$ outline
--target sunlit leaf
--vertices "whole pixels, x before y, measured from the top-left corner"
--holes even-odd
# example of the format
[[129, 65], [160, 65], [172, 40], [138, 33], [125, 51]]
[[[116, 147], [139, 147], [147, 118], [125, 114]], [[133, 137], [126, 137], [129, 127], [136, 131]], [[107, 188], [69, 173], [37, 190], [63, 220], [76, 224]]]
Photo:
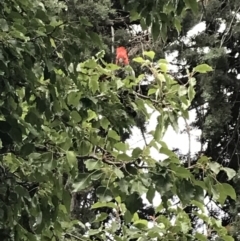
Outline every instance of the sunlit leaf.
[[210, 164], [209, 162], [209, 166], [212, 171], [216, 174], [218, 174], [221, 168], [221, 165], [219, 163], [215, 162], [211, 162]]
[[196, 15], [198, 12], [198, 5], [197, 0], [184, 0], [188, 8], [189, 7]]
[[93, 204], [91, 208], [94, 209], [104, 207], [117, 208], [117, 205], [115, 203], [111, 202], [105, 203], [107, 202], [98, 202], [94, 204], [94, 206]]
[[0, 18], [0, 24], [2, 31], [7, 32], [9, 29], [8, 23], [7, 23], [6, 19]]
[[137, 57], [132, 60], [135, 62], [140, 63], [144, 63], [146, 61], [141, 57]]
[[193, 69], [194, 72], [205, 73], [212, 71], [213, 71], [212, 67], [210, 67], [210, 66], [206, 64], [202, 64], [197, 66]]
[[145, 51], [144, 50], [143, 55], [148, 56], [152, 61], [154, 59], [155, 55], [156, 54], [152, 51]]
[[71, 167], [71, 168], [77, 165], [77, 159], [75, 153], [72, 151], [67, 151], [66, 154], [68, 162]]
[[113, 130], [109, 130], [108, 135], [109, 137], [114, 139], [118, 141], [120, 140], [120, 138], [118, 134]]
[[234, 189], [231, 185], [227, 183], [222, 183], [224, 184], [221, 184], [224, 191], [224, 192], [234, 200], [236, 200], [236, 193]]
[[73, 184], [73, 188], [74, 188], [73, 192], [78, 192], [88, 187], [89, 187], [89, 186], [91, 182], [90, 175], [82, 175], [79, 182]]
[[102, 163], [98, 160], [91, 159], [87, 160], [85, 162], [86, 167], [89, 171], [97, 169], [98, 170], [102, 167]]
[[222, 169], [225, 173], [226, 171], [227, 177], [228, 175], [228, 180], [230, 180], [236, 175], [236, 171], [230, 168], [226, 167], [221, 167], [221, 171]]

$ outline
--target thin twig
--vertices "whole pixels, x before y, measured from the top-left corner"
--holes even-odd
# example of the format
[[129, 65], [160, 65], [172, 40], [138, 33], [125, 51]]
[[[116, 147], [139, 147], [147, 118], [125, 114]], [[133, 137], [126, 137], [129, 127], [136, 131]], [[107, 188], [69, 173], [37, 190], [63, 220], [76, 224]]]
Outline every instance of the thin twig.
[[184, 118], [185, 123], [186, 127], [186, 131], [188, 136], [189, 145], [188, 146], [188, 159], [187, 157], [188, 161], [188, 167], [192, 166], [191, 165], [191, 139], [190, 130], [190, 126], [188, 124], [186, 119]]
[[239, 7], [236, 12], [235, 12], [231, 21], [229, 27], [227, 31], [223, 36], [221, 40], [220, 47], [221, 48], [224, 43], [225, 40], [227, 36], [228, 36], [233, 24], [233, 22], [240, 9], [240, 7]]

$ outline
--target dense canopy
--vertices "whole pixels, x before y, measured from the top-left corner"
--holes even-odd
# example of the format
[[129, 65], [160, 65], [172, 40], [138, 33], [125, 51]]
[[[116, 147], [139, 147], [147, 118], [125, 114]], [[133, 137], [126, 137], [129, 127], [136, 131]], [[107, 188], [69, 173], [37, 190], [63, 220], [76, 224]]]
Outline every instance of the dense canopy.
[[[223, 206], [229, 199], [236, 200], [236, 193], [229, 180], [233, 180], [237, 171], [223, 165], [205, 155], [199, 156], [192, 161], [189, 154], [187, 163], [161, 140], [170, 125], [178, 132], [178, 118], [189, 119], [189, 108], [194, 108], [199, 98], [199, 81], [215, 74], [219, 67], [201, 54], [201, 61], [196, 57], [189, 69], [189, 62], [179, 70], [179, 76], [170, 72], [170, 65], [165, 59], [164, 52], [169, 50], [183, 34], [182, 29], [188, 17], [198, 16], [204, 8], [203, 3], [192, 0], [149, 1], [145, 0], [117, 1], [103, 0], [99, 1], [21, 0], [0, 1], [0, 84], [1, 88], [0, 111], [0, 240], [22, 241], [27, 240], [111, 240], [121, 241], [170, 240], [206, 240], [217, 237], [221, 240], [234, 240], [217, 217], [213, 217], [206, 211], [205, 198], [209, 196], [211, 200]], [[127, 141], [133, 134], [133, 127], [139, 128], [144, 138], [147, 123], [153, 111], [158, 113], [156, 128], [147, 135], [150, 136], [143, 147], [132, 148]], [[114, 63], [114, 48], [123, 45], [129, 50], [130, 65], [120, 66]], [[160, 205], [154, 208], [153, 201], [156, 193], [160, 193]], [[133, 34], [135, 24], [140, 24], [142, 31], [138, 34]], [[193, 225], [192, 215], [198, 219], [200, 229]], [[219, 173], [224, 173], [227, 177], [221, 182], [219, 178]], [[151, 156], [151, 149], [157, 150], [159, 156]], [[143, 194], [149, 203], [147, 208], [143, 201]], [[211, 229], [211, 234], [205, 233], [206, 228]], [[160, 154], [165, 154], [164, 160], [160, 160]], [[150, 75], [153, 81], [147, 81]], [[189, 213], [189, 207], [193, 207]]]

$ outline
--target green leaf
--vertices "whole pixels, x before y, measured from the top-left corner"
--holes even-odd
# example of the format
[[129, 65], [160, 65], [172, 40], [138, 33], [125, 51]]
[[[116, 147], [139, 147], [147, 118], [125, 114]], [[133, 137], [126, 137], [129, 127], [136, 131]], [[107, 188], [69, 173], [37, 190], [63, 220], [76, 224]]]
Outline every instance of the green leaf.
[[124, 86], [124, 84], [122, 80], [121, 79], [117, 79], [116, 83], [117, 85], [117, 89], [119, 89]]
[[183, 178], [187, 178], [191, 177], [191, 172], [187, 169], [183, 167], [172, 164], [171, 166], [170, 164], [171, 169], [175, 172], [175, 175]]
[[67, 151], [66, 154], [67, 160], [69, 164], [70, 167], [72, 168], [77, 166], [77, 159], [75, 153], [72, 151]]
[[16, 127], [12, 127], [12, 128], [9, 133], [9, 134], [15, 142], [22, 142], [22, 132], [20, 128]]
[[132, 224], [135, 226], [140, 229], [144, 229], [148, 227], [148, 221], [146, 220], [141, 219], [136, 221]]
[[139, 63], [144, 63], [146, 61], [141, 57], [137, 57], [132, 59], [134, 60], [132, 61]]
[[148, 27], [144, 18], [141, 18], [140, 23], [141, 27], [143, 31], [147, 30]]
[[[208, 66], [210, 65], [204, 64], [203, 64], [196, 66], [193, 70], [193, 72], [206, 73], [208, 72], [213, 71], [212, 67]], [[188, 0], [190, 1], [192, 0]]]
[[155, 196], [155, 189], [154, 188], [150, 186], [147, 192], [146, 196], [149, 202], [152, 203]]
[[96, 181], [100, 179], [103, 175], [103, 172], [97, 171], [95, 171], [95, 172], [91, 174], [91, 180]]
[[226, 171], [227, 177], [228, 175], [228, 180], [230, 180], [236, 175], [236, 171], [230, 168], [226, 167], [221, 167], [221, 171], [222, 169], [225, 173]]
[[210, 169], [216, 174], [218, 174], [221, 168], [221, 165], [219, 163], [215, 162], [210, 162], [209, 165]]
[[135, 21], [139, 19], [140, 19], [140, 17], [139, 13], [133, 10], [134, 11], [130, 11], [130, 22]]
[[141, 181], [133, 181], [131, 184], [131, 193], [135, 193], [134, 192], [141, 194], [139, 195], [142, 195], [146, 193], [148, 189], [145, 187]]
[[88, 116], [87, 120], [90, 121], [93, 119], [97, 119], [97, 115], [94, 111], [90, 110], [87, 110]]
[[80, 176], [79, 174], [79, 179], [82, 179], [78, 182], [73, 184], [73, 188], [74, 188], [73, 192], [78, 192], [88, 187], [89, 187], [89, 186], [91, 183], [91, 176], [87, 174], [81, 174]]
[[68, 94], [67, 99], [68, 105], [71, 105], [75, 107], [78, 107], [80, 102], [81, 94], [80, 92], [72, 92]]
[[96, 57], [99, 59], [103, 58], [105, 53], [105, 52], [106, 51], [102, 50], [96, 54]]
[[105, 187], [101, 186], [96, 189], [96, 194], [99, 199], [100, 202], [109, 202], [113, 199], [113, 195], [110, 189], [109, 189]]
[[164, 129], [162, 128], [164, 128], [162, 123], [158, 123], [155, 130], [154, 134], [154, 138], [156, 141], [160, 141], [158, 140], [162, 139], [162, 137], [164, 133]]
[[160, 33], [163, 40], [164, 41], [166, 41], [167, 37], [167, 29], [168, 27], [167, 23], [162, 22], [161, 25], [161, 29]]
[[173, 128], [176, 133], [178, 133], [179, 129], [178, 120], [178, 115], [177, 114], [173, 112], [169, 112], [169, 115], [168, 113], [170, 121]]
[[204, 213], [204, 211], [205, 205], [201, 202], [197, 202], [199, 201], [192, 200], [191, 203], [197, 207]]
[[91, 41], [99, 46], [102, 46], [102, 42], [100, 38], [99, 39], [99, 35], [93, 32], [90, 32], [89, 34]]
[[148, 96], [149, 96], [156, 93], [157, 89], [158, 88], [152, 88], [148, 90]]
[[124, 217], [123, 217], [125, 222], [128, 223], [130, 223], [133, 217], [133, 216], [129, 210], [126, 210], [125, 214], [124, 212]]
[[90, 27], [94, 26], [86, 19], [88, 18], [82, 17], [80, 19], [81, 23], [89, 27]]
[[92, 236], [96, 236], [100, 234], [101, 232], [101, 230], [99, 229], [91, 229], [89, 230], [88, 231], [88, 235]]
[[92, 223], [101, 222], [105, 220], [108, 216], [108, 214], [106, 213], [99, 213], [101, 214], [97, 215], [95, 219]]
[[[193, 200], [194, 196], [194, 189], [190, 183], [189, 182], [183, 182], [185, 183], [181, 183], [181, 184], [177, 186], [177, 192], [178, 196], [181, 201], [183, 205], [186, 205]], [[185, 179], [183, 179], [183, 181], [187, 180]]]
[[191, 102], [194, 98], [196, 92], [195, 91], [193, 87], [193, 86], [190, 85], [188, 88], [188, 97]]
[[221, 184], [224, 191], [224, 192], [234, 200], [236, 200], [236, 193], [234, 189], [230, 184], [224, 183], [222, 184]]
[[154, 59], [155, 55], [156, 54], [152, 51], [145, 51], [144, 50], [143, 55], [148, 56], [152, 61]]
[[56, 50], [56, 45], [54, 39], [50, 38], [51, 46], [55, 48]]
[[209, 163], [209, 158], [206, 156], [202, 155], [198, 161], [199, 163], [204, 165], [208, 163]]
[[116, 204], [112, 202], [107, 202], [109, 203], [105, 202], [99, 202], [95, 203], [94, 205], [92, 205], [91, 209], [95, 209], [104, 207], [115, 208], [117, 209], [117, 205]]
[[198, 232], [196, 232], [195, 237], [197, 239], [201, 241], [207, 241], [208, 240], [207, 236], [202, 234]]
[[236, 195], [235, 191], [232, 186], [226, 183], [220, 184], [222, 183], [219, 183], [211, 187], [211, 190], [213, 194], [213, 199], [216, 200], [222, 205], [225, 203], [227, 196], [229, 196], [233, 199], [236, 200]]
[[71, 196], [69, 191], [65, 189], [63, 189], [62, 194], [62, 199], [63, 203], [67, 210], [67, 212], [70, 212], [71, 200]]
[[128, 147], [128, 143], [125, 143], [119, 142], [115, 144], [114, 147], [115, 148], [120, 151], [125, 152], [127, 151]]
[[117, 158], [118, 160], [125, 161], [132, 161], [132, 157], [131, 157], [125, 153], [122, 153], [118, 155]]
[[163, 147], [160, 148], [160, 153], [167, 155], [167, 156], [177, 158], [177, 155], [172, 151], [167, 148]]
[[97, 170], [101, 169], [103, 165], [102, 164], [99, 160], [89, 159], [90, 160], [86, 160], [84, 163], [86, 167], [89, 171], [96, 170], [97, 168]]
[[41, 155], [40, 153], [36, 153], [34, 152], [29, 155], [29, 159], [31, 159], [35, 160], [40, 159]]
[[51, 162], [53, 159], [53, 153], [51, 152], [44, 152], [46, 153], [42, 153], [40, 157], [42, 163], [45, 163], [43, 162], [47, 163]]
[[113, 168], [113, 170], [116, 175], [119, 179], [124, 178], [124, 175], [122, 171], [118, 168]]
[[92, 144], [87, 141], [81, 141], [79, 147], [79, 154], [83, 156], [88, 155], [92, 152], [92, 148], [93, 148]]
[[132, 151], [132, 157], [137, 159], [142, 153], [142, 149], [138, 147], [136, 148]]
[[102, 117], [100, 121], [101, 126], [106, 130], [107, 128], [108, 130], [108, 126], [110, 125], [110, 123], [106, 117]]
[[220, 237], [222, 238], [222, 239], [226, 241], [234, 241], [234, 238], [229, 235], [225, 235]]
[[198, 4], [196, 0], [184, 0], [187, 7], [188, 7], [192, 10], [194, 14], [197, 14], [198, 12]]
[[188, 93], [188, 89], [184, 86], [180, 86], [178, 90], [178, 94], [180, 97], [186, 95]]
[[95, 75], [92, 75], [90, 78], [89, 83], [89, 87], [92, 91], [94, 95], [98, 89], [99, 91], [99, 76]]
[[0, 19], [0, 25], [3, 32], [5, 32], [9, 31], [9, 27], [7, 21], [5, 19], [1, 18]]
[[109, 137], [118, 141], [120, 141], [120, 136], [116, 133], [117, 132], [113, 130], [109, 130], [108, 134], [108, 138]]
[[181, 25], [180, 21], [176, 18], [174, 18], [174, 25], [178, 33], [179, 35], [181, 31]]
[[215, 185], [211, 188], [211, 190], [213, 194], [213, 199], [218, 201], [221, 205], [223, 205], [227, 197], [227, 195], [222, 185], [220, 183]]
[[75, 123], [79, 123], [82, 119], [78, 112], [76, 111], [72, 111], [70, 115], [71, 117], [74, 122]]
[[34, 144], [30, 143], [28, 143], [24, 144], [21, 148], [21, 154], [25, 156], [27, 156], [32, 153], [34, 152], [35, 148]]
[[153, 38], [154, 42], [155, 41], [158, 39], [160, 32], [160, 23], [158, 21], [154, 21], [153, 23], [152, 21], [152, 27], [151, 31]]

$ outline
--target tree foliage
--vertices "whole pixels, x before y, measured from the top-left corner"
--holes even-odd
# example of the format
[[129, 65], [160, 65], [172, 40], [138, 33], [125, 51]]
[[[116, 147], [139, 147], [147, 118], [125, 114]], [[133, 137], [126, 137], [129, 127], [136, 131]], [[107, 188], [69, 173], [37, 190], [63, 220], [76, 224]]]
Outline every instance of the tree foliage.
[[[206, 192], [212, 195], [214, 200], [223, 204], [227, 196], [236, 199], [235, 190], [228, 183], [219, 183], [215, 177], [221, 170], [231, 179], [235, 174], [233, 170], [225, 168], [203, 156], [194, 165], [184, 166], [176, 155], [162, 141], [162, 137], [171, 124], [176, 130], [178, 117], [188, 119], [188, 109], [195, 95], [194, 87], [196, 83], [194, 76], [197, 73], [201, 75], [212, 70], [207, 64], [197, 65], [188, 75], [187, 85], [181, 86], [168, 72], [168, 63], [164, 60], [155, 60], [153, 51], [143, 52], [144, 57], [137, 57], [133, 60], [142, 67], [147, 68], [154, 77], [154, 82], [150, 85], [146, 96], [136, 90], [144, 76], [140, 75], [136, 77], [131, 74], [120, 75], [119, 70], [130, 74], [131, 66], [121, 69], [117, 65], [107, 63], [103, 60], [104, 52], [99, 52], [94, 56], [79, 63], [79, 51], [90, 44], [101, 46], [101, 41], [88, 19], [80, 16], [76, 25], [68, 14], [67, 6], [63, 1], [10, 0], [1, 3], [0, 66], [1, 93], [0, 110], [0, 135], [1, 141], [0, 190], [0, 236], [2, 240], [120, 240], [173, 240], [206, 240], [205, 236], [193, 228], [185, 207], [190, 204], [203, 211], [195, 212], [197, 216], [216, 231], [218, 236], [225, 240], [232, 240], [218, 220], [208, 216], [204, 211], [204, 197]], [[173, 0], [164, 5], [157, 0], [148, 5], [146, 1], [140, 1], [135, 6], [126, 1], [122, 3], [133, 13], [140, 12], [140, 20], [145, 21], [148, 26], [152, 24], [152, 34], [156, 37], [161, 33], [164, 38], [165, 29], [175, 21], [175, 27], [179, 27], [173, 14], [180, 17], [186, 5], [196, 11], [193, 1], [178, 1], [177, 6]], [[132, 113], [144, 116], [145, 120], [149, 119], [149, 107], [159, 113], [156, 130], [150, 133], [152, 140], [146, 147], [132, 149], [122, 138], [122, 134], [136, 124], [136, 119]], [[153, 211], [158, 215], [151, 217], [153, 227], [149, 228], [149, 221], [140, 217], [139, 211], [142, 206], [141, 196], [146, 192], [148, 201], [152, 203], [156, 191], [161, 194], [161, 205]], [[155, 148], [167, 157], [161, 162], [150, 155], [151, 148]], [[88, 197], [89, 203], [83, 203], [82, 197]], [[153, 14], [149, 20], [147, 13], [150, 9]], [[201, 173], [201, 179], [195, 177], [194, 173]], [[76, 212], [83, 207], [84, 215]], [[177, 199], [178, 204], [173, 204], [172, 199]], [[157, 14], [160, 9], [162, 14]]]

